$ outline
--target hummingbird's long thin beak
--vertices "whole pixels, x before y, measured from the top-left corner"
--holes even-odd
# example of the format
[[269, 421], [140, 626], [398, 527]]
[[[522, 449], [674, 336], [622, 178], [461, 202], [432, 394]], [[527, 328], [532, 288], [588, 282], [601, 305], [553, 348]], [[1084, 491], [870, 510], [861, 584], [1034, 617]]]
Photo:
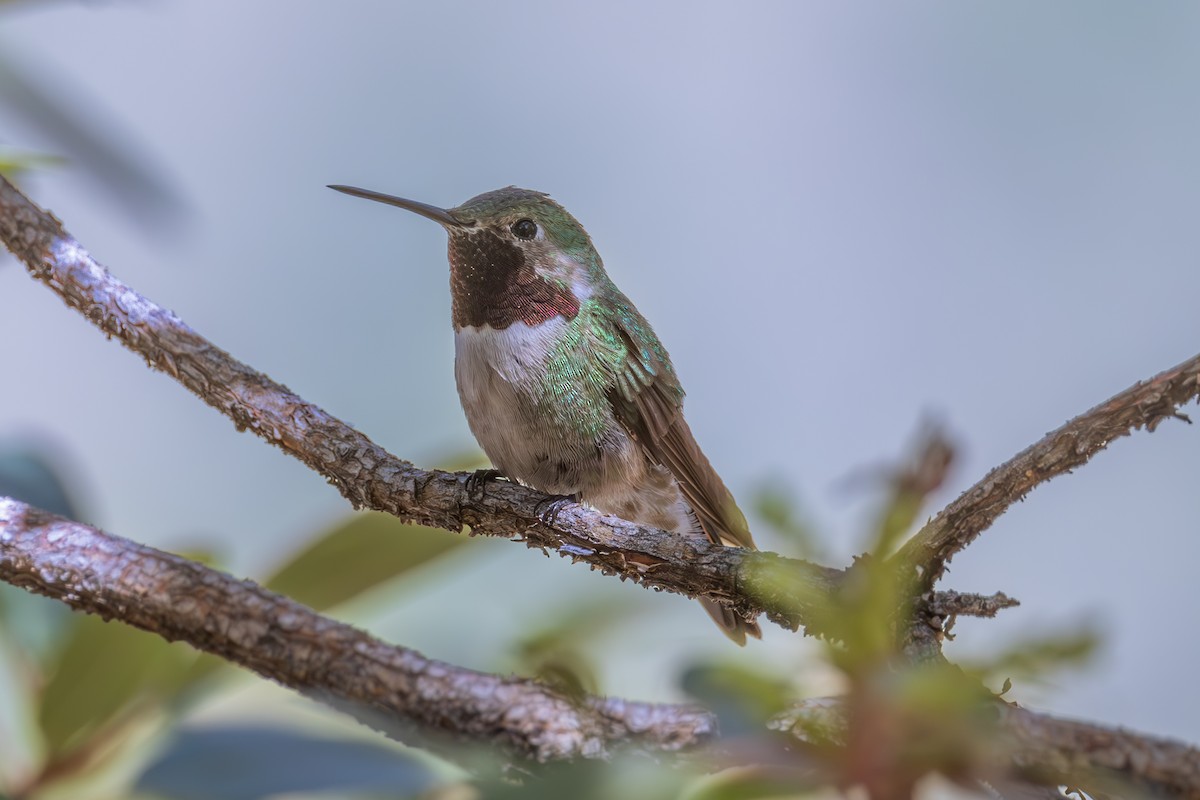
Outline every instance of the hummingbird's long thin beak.
[[467, 227], [473, 223], [458, 219], [451, 215], [448, 210], [424, 203], [377, 192], [344, 185], [329, 185], [328, 188], [350, 195], [400, 207], [432, 220], [444, 226], [453, 227]]

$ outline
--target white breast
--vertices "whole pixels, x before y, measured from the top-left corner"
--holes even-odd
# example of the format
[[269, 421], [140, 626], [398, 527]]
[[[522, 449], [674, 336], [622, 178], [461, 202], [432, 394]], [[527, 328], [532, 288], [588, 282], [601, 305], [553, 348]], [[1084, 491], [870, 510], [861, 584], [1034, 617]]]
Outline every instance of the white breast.
[[565, 323], [560, 317], [535, 327], [517, 323], [500, 331], [487, 326], [463, 328], [455, 333], [455, 375], [461, 402], [472, 432], [496, 467], [509, 476], [552, 491], [541, 472], [545, 457], [559, 449], [561, 436], [548, 427], [546, 416], [539, 408], [539, 392], [545, 381], [548, 355]]
[[478, 396], [481, 382], [490, 383], [494, 373], [508, 383], [518, 386], [545, 378], [547, 356], [558, 337], [562, 335], [566, 323], [563, 318], [557, 317], [533, 328], [518, 322], [502, 330], [496, 330], [486, 325], [479, 327], [465, 327], [457, 331], [455, 336], [456, 374], [460, 392], [469, 391], [474, 396]]
[[552, 494], [580, 494], [603, 511], [666, 528], [688, 530], [691, 524], [673, 478], [661, 467], [648, 462], [643, 451], [615, 421], [597, 438], [558, 420], [543, 407], [548, 358], [567, 323], [560, 317], [533, 328], [520, 323], [498, 331], [488, 327], [460, 329], [456, 334], [456, 377], [460, 398], [473, 434], [494, 464], [505, 475]]

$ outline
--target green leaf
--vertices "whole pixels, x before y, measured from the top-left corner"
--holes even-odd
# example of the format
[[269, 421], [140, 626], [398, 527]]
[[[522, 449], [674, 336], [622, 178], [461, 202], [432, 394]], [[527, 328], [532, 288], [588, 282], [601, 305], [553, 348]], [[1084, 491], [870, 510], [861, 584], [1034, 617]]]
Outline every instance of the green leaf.
[[61, 166], [66, 160], [56, 156], [32, 152], [14, 150], [10, 148], [0, 147], [0, 173], [10, 179], [28, 171]]
[[40, 723], [49, 753], [54, 756], [75, 748], [119, 716], [132, 715], [146, 704], [157, 707], [178, 689], [195, 657], [194, 651], [182, 644], [171, 644], [155, 635], [116, 623], [106, 623], [95, 616], [79, 616], [57, 660], [57, 665], [41, 694]]
[[272, 590], [288, 596], [319, 611], [347, 601], [383, 582], [426, 565], [465, 542], [466, 537], [403, 523], [392, 516], [377, 512], [364, 512], [351, 515], [284, 565], [264, 584]]
[[[73, 519], [82, 519], [82, 512], [71, 491], [67, 477], [70, 471], [63, 468], [63, 459], [52, 441], [0, 442], [0, 495], [14, 498], [46, 511]], [[71, 610], [60, 602], [32, 594], [12, 586], [0, 586], [0, 636], [10, 637], [19, 648], [41, 662], [51, 653], [57, 651], [73, 620]], [[0, 172], [4, 171], [4, 150], [0, 147]]]
[[753, 668], [731, 661], [697, 663], [687, 668], [680, 677], [680, 685], [683, 690], [717, 715], [723, 736], [745, 736], [762, 731], [765, 722], [785, 708], [794, 696], [794, 689], [788, 680], [757, 667]]
[[823, 783], [815, 773], [798, 768], [752, 766], [729, 769], [696, 780], [682, 796], [683, 800], [785, 800], [809, 797]]
[[637, 605], [619, 600], [602, 602], [572, 602], [559, 606], [553, 617], [523, 635], [512, 647], [512, 668], [520, 674], [533, 676], [569, 696], [578, 698], [587, 693], [597, 694], [600, 689], [593, 660], [587, 652], [595, 642], [627, 618]]
[[796, 555], [801, 558], [822, 561], [825, 557], [824, 548], [810, 523], [804, 519], [794, 491], [790, 490], [773, 478], [762, 483], [751, 496], [751, 507], [765, 523], [788, 540], [796, 549]]
[[423, 760], [396, 748], [358, 740], [328, 738], [264, 727], [226, 727], [182, 731], [163, 755], [139, 778], [137, 790], [174, 800], [207, 800], [218, 797], [227, 800], [255, 800], [298, 792], [360, 796], [363, 792], [377, 792], [393, 798], [413, 797], [425, 792], [441, 781]]
[[459, 471], [472, 471], [489, 467], [491, 463], [484, 453], [476, 448], [446, 455], [435, 462], [435, 466], [439, 469], [452, 472]]
[[1048, 674], [1056, 670], [1081, 666], [1087, 663], [1096, 653], [1102, 638], [1098, 630], [1090, 624], [1084, 623], [1075, 628], [1053, 631], [1025, 637], [1009, 645], [1006, 650], [993, 657], [974, 664], [965, 664], [965, 668], [979, 675], [996, 679], [1004, 677], [1004, 694], [1012, 684], [1011, 678], [1016, 677], [1028, 681], [1041, 681], [1046, 679]]

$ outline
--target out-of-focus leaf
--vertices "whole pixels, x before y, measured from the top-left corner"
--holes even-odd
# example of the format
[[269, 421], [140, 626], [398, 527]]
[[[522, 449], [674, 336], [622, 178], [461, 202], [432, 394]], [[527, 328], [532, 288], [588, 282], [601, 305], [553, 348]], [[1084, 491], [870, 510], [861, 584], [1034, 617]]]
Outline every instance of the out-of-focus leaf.
[[820, 561], [824, 559], [824, 553], [819, 540], [809, 523], [802, 519], [793, 492], [788, 490], [777, 482], [766, 482], [758, 488], [752, 496], [752, 506], [756, 513], [774, 530], [785, 537], [796, 548], [798, 557]]
[[73, 499], [60, 470], [47, 455], [37, 448], [23, 445], [0, 446], [0, 496], [8, 496], [54, 514], [74, 519], [79, 519], [80, 511]]
[[64, 78], [52, 76], [44, 62], [28, 65], [0, 51], [0, 102], [38, 127], [45, 137], [56, 143], [56, 148], [89, 173], [140, 222], [151, 221], [150, 229], [155, 232], [180, 219], [183, 204], [178, 195], [149, 164], [147, 148], [134, 145], [134, 137], [128, 130], [120, 130], [110, 116], [92, 100], [70, 88]]
[[700, 779], [681, 796], [682, 800], [779, 800], [794, 798], [811, 797], [810, 793], [821, 785], [813, 773], [799, 768], [790, 769], [782, 768], [748, 767], [727, 770]]
[[42, 169], [64, 165], [66, 160], [57, 156], [40, 153], [19, 150], [0, 146], [0, 173], [11, 179], [21, 173], [37, 169]]
[[196, 656], [186, 645], [168, 643], [157, 636], [117, 623], [106, 623], [94, 616], [78, 616], [41, 696], [40, 722], [49, 753], [59, 754], [72, 748], [120, 715], [134, 711], [140, 702], [156, 704], [173, 694], [180, 686]]
[[[52, 453], [54, 447], [25, 443], [0, 443], [0, 495], [13, 498], [58, 515], [78, 519], [81, 512]], [[38, 596], [4, 584], [0, 589], [0, 631], [14, 640], [22, 650], [40, 660], [58, 645], [59, 639], [69, 625], [73, 616], [69, 608], [57, 601]]]
[[293, 558], [265, 583], [267, 587], [318, 610], [323, 610], [346, 601], [383, 582], [421, 567], [463, 544], [466, 537], [403, 523], [391, 516], [377, 512], [360, 512], [350, 516]]
[[1049, 672], [1059, 669], [1080, 666], [1093, 657], [1101, 642], [1101, 635], [1094, 627], [1085, 624], [1071, 629], [1023, 639], [1011, 645], [1005, 651], [990, 659], [964, 667], [976, 673], [997, 678], [1003, 677], [1010, 687], [1012, 677], [1028, 680], [1044, 679]]
[[417, 758], [391, 748], [363, 741], [323, 738], [264, 727], [229, 727], [181, 731], [165, 754], [142, 775], [137, 784], [138, 791], [173, 800], [256, 800], [292, 792], [319, 793], [380, 793], [393, 798], [414, 797], [441, 782], [428, 766]]
[[723, 736], [738, 736], [761, 732], [766, 720], [783, 710], [794, 695], [790, 683], [781, 677], [759, 670], [732, 663], [704, 663], [694, 665], [685, 670], [680, 679], [681, 688], [717, 715]]
[[0, 633], [0, 744], [0, 797], [3, 797], [3, 787], [12, 783], [12, 776], [31, 773], [41, 761], [40, 738], [37, 733], [36, 687], [40, 676], [35, 669], [31, 669], [23, 653]]
[[435, 466], [439, 469], [447, 471], [471, 471], [489, 467], [490, 462], [486, 455], [481, 451], [475, 449], [449, 455], [436, 461]]
[[912, 527], [929, 496], [943, 485], [955, 460], [955, 449], [941, 425], [932, 420], [926, 420], [922, 425], [907, 462], [890, 470], [889, 482], [891, 489], [890, 498], [881, 513], [876, 536], [870, 551], [878, 558], [884, 558], [891, 555], [895, 547]]
[[621, 602], [604, 602], [576, 603], [558, 611], [555, 617], [523, 636], [513, 648], [514, 668], [519, 673], [536, 677], [569, 696], [578, 697], [586, 693], [596, 693], [599, 689], [594, 668], [585, 650], [607, 628], [617, 625], [633, 605]]
[[519, 653], [530, 656], [585, 646], [606, 629], [618, 625], [635, 606], [634, 603], [607, 600], [603, 602], [574, 602], [564, 607], [560, 606], [554, 617], [523, 636], [517, 647]]
[[8, 584], [0, 584], [0, 638], [8, 638], [23, 655], [43, 664], [61, 645], [62, 638], [70, 631], [74, 618], [73, 612], [64, 604], [56, 600], [36, 595]]
[[482, 782], [478, 786], [481, 800], [609, 800], [613, 798], [628, 798], [632, 800], [677, 800], [682, 782], [690, 776], [684, 771], [666, 769], [650, 763], [645, 759], [626, 758], [615, 763], [584, 760], [568, 763], [559, 762], [540, 767], [536, 777], [521, 781], [505, 779]]

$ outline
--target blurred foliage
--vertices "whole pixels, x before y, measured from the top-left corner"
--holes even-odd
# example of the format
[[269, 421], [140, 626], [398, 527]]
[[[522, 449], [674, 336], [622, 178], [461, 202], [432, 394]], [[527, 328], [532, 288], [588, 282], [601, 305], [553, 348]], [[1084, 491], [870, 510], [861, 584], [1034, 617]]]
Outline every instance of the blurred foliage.
[[[185, 205], [176, 190], [151, 163], [149, 149], [93, 99], [71, 86], [63, 75], [55, 75], [44, 60], [20, 59], [0, 48], [0, 106], [26, 122], [38, 134], [37, 153], [9, 147], [0, 147], [0, 174], [12, 179], [32, 170], [70, 163], [74, 169], [89, 177], [125, 211], [129, 219], [143, 225], [147, 232], [157, 234], [181, 222]], [[14, 2], [0, 2], [0, 14], [50, 3]]]
[[[910, 464], [892, 469], [869, 546], [836, 597], [805, 599], [818, 607], [824, 657], [848, 690], [827, 703], [803, 704], [797, 678], [803, 665], [729, 658], [691, 663], [680, 673], [680, 689], [717, 715], [722, 733], [721, 751], [673, 766], [627, 755], [611, 762], [552, 765], [534, 775], [500, 762], [481, 769], [469, 783], [396, 744], [305, 734], [269, 727], [180, 728], [190, 707], [224, 688], [235, 671], [219, 660], [122, 625], [60, 611], [63, 607], [4, 587], [0, 595], [0, 744], [24, 736], [20, 747], [0, 746], [0, 798], [136, 797], [140, 800], [189, 800], [212, 797], [240, 800], [286, 796], [469, 798], [602, 798], [718, 800], [801, 797], [823, 787], [863, 787], [870, 796], [903, 797], [932, 773], [973, 789], [979, 780], [1005, 780], [1007, 764], [991, 706], [1001, 701], [982, 681], [1035, 681], [1054, 669], [1083, 663], [1095, 649], [1096, 635], [1088, 629], [1041, 635], [1010, 644], [991, 658], [960, 668], [938, 658], [913, 663], [901, 634], [911, 613], [909, 578], [887, 558], [918, 521], [928, 494], [940, 485], [952, 458], [947, 443], [930, 433]], [[334, 610], [386, 584], [401, 585], [468, 540], [402, 523], [383, 514], [352, 513], [285, 560], [263, 584], [320, 610]], [[540, 679], [572, 698], [601, 691], [591, 649], [629, 615], [624, 604], [575, 602], [561, 605], [552, 616], [528, 621], [525, 634], [510, 647], [506, 668]], [[0, 490], [76, 517], [80, 513], [55, 461], [32, 447], [0, 449]], [[814, 539], [781, 489], [760, 492], [760, 514], [798, 545]], [[764, 576], [764, 591], [795, 592], [794, 578], [784, 573]], [[49, 605], [31, 634], [26, 603]], [[470, 467], [479, 463], [475, 455], [451, 460], [451, 466]]]
[[76, 751], [99, 732], [120, 721], [120, 717], [133, 718], [141, 708], [157, 708], [180, 689], [194, 652], [182, 645], [169, 645], [160, 639], [119, 623], [107, 623], [95, 616], [75, 615], [62, 632], [61, 649], [46, 667], [48, 679], [41, 691], [39, 720], [45, 746], [51, 758]]
[[825, 560], [826, 552], [812, 526], [804, 519], [798, 510], [794, 492], [773, 479], [767, 479], [752, 496], [751, 507], [764, 522], [784, 539], [794, 550], [794, 557], [821, 562]]
[[[748, 735], [754, 744], [741, 747], [760, 754], [762, 769], [734, 769], [697, 789], [696, 798], [780, 797], [813, 789], [814, 776], [821, 775], [816, 785], [862, 788], [872, 797], [909, 797], [924, 778], [935, 773], [978, 792], [980, 781], [1011, 779], [1002, 736], [997, 732], [994, 704], [1002, 701], [981, 682], [983, 678], [1019, 679], [1032, 681], [1054, 669], [1080, 665], [1093, 653], [1097, 639], [1091, 630], [1062, 632], [1011, 643], [1005, 650], [964, 670], [935, 654], [915, 660], [905, 635], [913, 611], [916, 571], [889, 559], [899, 544], [920, 522], [929, 495], [942, 485], [953, 462], [953, 448], [935, 426], [925, 426], [908, 463], [884, 470], [884, 496], [868, 546], [834, 597], [806, 596], [822, 633], [825, 658], [841, 675], [848, 690], [833, 703], [796, 704], [797, 694], [784, 678], [718, 664], [690, 671], [684, 685], [720, 715], [724, 732], [727, 718], [735, 717], [734, 733]], [[811, 539], [781, 491], [770, 489], [760, 494], [759, 514], [793, 542]], [[762, 729], [761, 719], [808, 744], [780, 760], [778, 743], [748, 732]], [[769, 595], [794, 589], [793, 577], [783, 572], [766, 575], [761, 589]]]
[[7, 147], [0, 147], [0, 174], [10, 178], [18, 178], [22, 173], [34, 170], [60, 166], [65, 163], [65, 159], [57, 156], [19, 150]]
[[464, 537], [448, 535], [442, 531], [405, 524], [386, 514], [371, 511], [352, 515], [284, 564], [266, 583], [267, 588], [288, 596], [319, 611], [344, 603], [384, 582], [418, 569], [466, 542]]
[[[352, 797], [387, 790], [387, 797], [408, 797], [423, 792], [437, 782], [427, 763], [396, 746], [305, 736], [271, 728], [172, 731], [190, 706], [222, 689], [236, 672], [221, 660], [115, 622], [70, 612], [63, 604], [0, 585], [0, 664], [0, 679], [15, 684], [0, 687], [0, 698], [30, 699], [31, 707], [0, 703], [0, 797], [126, 797], [131, 783], [148, 766], [140, 785], [146, 798], [185, 800], [195, 797], [258, 798], [300, 789], [345, 791]], [[393, 518], [370, 512], [350, 514], [285, 562], [264, 584], [322, 610], [334, 609], [387, 582], [409, 578], [465, 542], [466, 538], [404, 524]], [[12, 496], [69, 517], [81, 516], [56, 460], [34, 446], [0, 446], [0, 495]], [[168, 744], [151, 765], [156, 750], [145, 746], [146, 731]], [[5, 746], [6, 737], [30, 738], [21, 747]], [[199, 785], [196, 776], [209, 776]]]
[[512, 662], [509, 666], [517, 673], [537, 678], [568, 696], [574, 698], [597, 693], [600, 689], [594, 665], [588, 651], [589, 645], [603, 638], [607, 631], [617, 627], [634, 606], [620, 602], [592, 603], [568, 602], [554, 612], [553, 617], [531, 621], [531, 629], [512, 647]]
[[796, 695], [795, 686], [784, 676], [762, 666], [750, 667], [733, 662], [696, 663], [685, 670], [680, 679], [681, 688], [697, 701], [717, 715], [723, 736], [746, 736], [763, 730], [769, 720], [786, 709]]
[[171, 749], [142, 775], [137, 784], [137, 791], [175, 800], [256, 800], [288, 793], [347, 794], [358, 796], [374, 793], [388, 797], [413, 797], [433, 787], [438, 781], [424, 762], [399, 748], [361, 740], [337, 739], [256, 726], [252, 727], [217, 727], [200, 730], [183, 729], [176, 735]]
[[17, 497], [43, 510], [72, 519], [81, 519], [81, 509], [61, 474], [63, 470], [57, 457], [52, 454], [53, 447], [48, 443], [13, 442], [0, 442], [0, 496]]

